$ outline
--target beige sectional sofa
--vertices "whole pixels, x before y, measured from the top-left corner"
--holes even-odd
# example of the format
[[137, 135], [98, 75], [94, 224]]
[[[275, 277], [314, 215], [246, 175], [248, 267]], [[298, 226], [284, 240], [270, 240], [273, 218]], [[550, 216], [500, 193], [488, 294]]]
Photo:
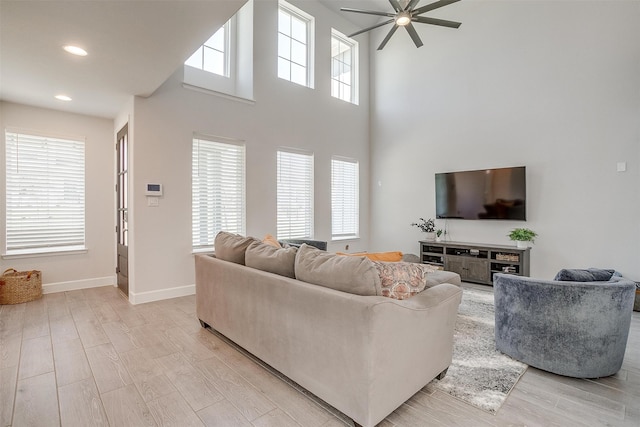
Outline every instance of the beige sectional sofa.
[[[293, 270], [286, 266], [283, 271], [310, 278], [319, 276], [327, 283], [314, 284], [244, 265], [244, 256], [237, 256], [238, 250], [231, 256], [223, 250], [216, 239], [217, 256], [195, 255], [197, 315], [203, 325], [211, 327], [362, 425], [374, 426], [437, 376], [445, 373], [452, 359], [453, 330], [462, 293], [460, 287], [452, 284], [436, 284], [408, 299], [400, 300], [379, 296], [380, 281], [372, 276], [371, 262], [363, 257], [339, 257], [309, 248], [278, 250], [266, 248], [259, 242], [239, 245], [240, 250], [249, 246], [246, 259], [250, 265], [267, 265], [276, 270], [293, 259]], [[358, 295], [329, 287], [338, 282], [337, 287], [344, 287], [350, 281], [359, 282], [357, 292], [373, 295]], [[439, 279], [459, 283], [458, 275], [442, 272]], [[254, 249], [266, 253], [267, 257], [255, 256]], [[336, 280], [337, 275], [349, 278], [345, 281]], [[368, 289], [364, 283], [367, 279], [373, 282]], [[347, 272], [348, 268], [354, 268], [354, 275]], [[219, 259], [222, 253], [229, 261]]]

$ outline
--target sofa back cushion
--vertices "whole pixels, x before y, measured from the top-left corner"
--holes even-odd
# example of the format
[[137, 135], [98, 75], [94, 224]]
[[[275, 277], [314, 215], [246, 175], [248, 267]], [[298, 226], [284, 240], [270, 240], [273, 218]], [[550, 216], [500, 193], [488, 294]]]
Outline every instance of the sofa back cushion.
[[369, 296], [382, 295], [380, 280], [377, 270], [372, 261], [364, 257], [354, 257], [340, 256], [303, 244], [298, 250], [295, 260], [295, 273], [296, 279], [310, 283], [358, 295]]
[[238, 264], [245, 265], [245, 251], [250, 244], [258, 240], [252, 237], [246, 237], [239, 235], [222, 231], [216, 235], [214, 242], [215, 254], [218, 259], [233, 262]]
[[268, 243], [264, 243], [255, 241], [248, 246], [245, 253], [245, 262], [246, 266], [292, 278], [296, 278], [294, 268], [297, 248], [293, 247], [285, 248], [279, 248]]

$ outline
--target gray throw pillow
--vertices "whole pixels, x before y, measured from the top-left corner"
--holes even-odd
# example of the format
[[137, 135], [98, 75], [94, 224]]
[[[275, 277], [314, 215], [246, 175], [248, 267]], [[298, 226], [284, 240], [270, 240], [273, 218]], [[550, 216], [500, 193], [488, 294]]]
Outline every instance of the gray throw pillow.
[[216, 258], [227, 261], [243, 265], [245, 265], [245, 251], [250, 244], [258, 240], [252, 237], [242, 237], [244, 236], [222, 231], [215, 236], [214, 245]]
[[246, 266], [292, 278], [296, 278], [294, 268], [297, 248], [293, 247], [285, 248], [278, 248], [272, 245], [256, 241], [248, 246], [245, 253], [245, 262]]
[[303, 243], [297, 253], [295, 261], [295, 276], [299, 280], [353, 294], [367, 296], [382, 295], [381, 280], [372, 261], [365, 257], [349, 256], [341, 256], [323, 251]]
[[593, 268], [587, 269], [561, 269], [556, 275], [554, 279], [556, 281], [590, 282], [595, 281], [609, 281], [614, 274], [614, 270], [609, 270]]

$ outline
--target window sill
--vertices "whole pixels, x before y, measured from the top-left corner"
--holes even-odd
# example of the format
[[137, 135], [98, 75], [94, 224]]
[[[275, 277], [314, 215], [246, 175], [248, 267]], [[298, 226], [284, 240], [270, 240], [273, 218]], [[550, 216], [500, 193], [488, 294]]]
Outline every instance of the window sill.
[[226, 99], [251, 105], [255, 105], [256, 101], [252, 99], [225, 93], [211, 89], [202, 87], [184, 82], [182, 83], [183, 88], [211, 95]]
[[354, 240], [358, 240], [361, 238], [358, 236], [350, 236], [346, 237], [332, 237], [331, 241], [333, 242], [336, 241], [347, 241]]
[[205, 248], [203, 249], [193, 249], [192, 251], [192, 255], [201, 254], [214, 254], [215, 252], [216, 251], [212, 248]]
[[12, 259], [31, 258], [44, 257], [57, 256], [70, 255], [83, 254], [88, 252], [88, 249], [85, 247], [78, 247], [71, 249], [54, 249], [50, 248], [39, 250], [28, 250], [16, 251], [6, 254], [2, 254], [2, 259]]

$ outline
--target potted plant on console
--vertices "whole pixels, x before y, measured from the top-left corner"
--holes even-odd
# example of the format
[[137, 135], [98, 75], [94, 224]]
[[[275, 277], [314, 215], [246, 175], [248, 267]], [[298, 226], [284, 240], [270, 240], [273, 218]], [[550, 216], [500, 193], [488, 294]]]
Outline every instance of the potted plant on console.
[[426, 233], [426, 240], [434, 240], [436, 236], [435, 233], [435, 221], [431, 218], [427, 220], [423, 218], [419, 218], [419, 220], [417, 223], [413, 223], [410, 225], [418, 227], [422, 231]]
[[535, 243], [535, 238], [537, 237], [537, 233], [527, 228], [516, 228], [511, 230], [508, 236], [511, 240], [516, 242], [516, 246], [519, 248], [526, 248], [529, 246], [527, 242]]

